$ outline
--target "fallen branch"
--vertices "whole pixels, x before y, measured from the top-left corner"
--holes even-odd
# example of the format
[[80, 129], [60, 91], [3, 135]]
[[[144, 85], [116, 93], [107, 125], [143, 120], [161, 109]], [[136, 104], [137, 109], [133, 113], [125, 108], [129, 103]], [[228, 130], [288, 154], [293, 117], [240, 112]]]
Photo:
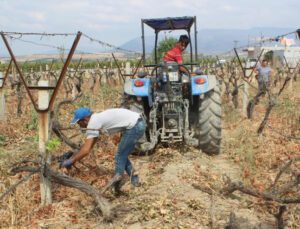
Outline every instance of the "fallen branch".
[[245, 194], [246, 194], [259, 198], [261, 198], [267, 201], [274, 201], [279, 203], [286, 204], [300, 203], [300, 196], [293, 199], [291, 199], [279, 198], [269, 193], [261, 192], [258, 191], [244, 186], [243, 183], [239, 182], [232, 182], [234, 183], [230, 183], [227, 187], [223, 189], [222, 193], [227, 196], [227, 195], [231, 194], [236, 191], [239, 191]]
[[271, 131], [276, 133], [282, 137], [286, 138], [288, 140], [300, 140], [300, 137], [288, 136], [275, 129], [271, 126], [267, 124], [267, 126]]
[[283, 195], [289, 191], [293, 188], [299, 185], [300, 183], [300, 172], [296, 177], [296, 179], [285, 185], [280, 190], [276, 191], [276, 194], [279, 195]]
[[24, 177], [11, 186], [2, 193], [0, 197], [0, 202], [10, 193], [16, 189], [17, 187], [18, 186], [28, 180], [32, 175], [36, 173], [37, 172], [30, 172], [30, 174]]
[[89, 195], [94, 199], [101, 211], [105, 220], [110, 221], [112, 220], [112, 216], [111, 207], [108, 201], [108, 200], [101, 196], [100, 192], [92, 186], [80, 180], [78, 180], [64, 174], [56, 172], [52, 170], [47, 166], [46, 165], [45, 174], [45, 175], [49, 177], [52, 182], [58, 183], [62, 185], [77, 189]]
[[274, 181], [274, 182], [271, 187], [272, 188], [274, 189], [275, 186], [279, 180], [281, 176], [292, 164], [293, 163], [299, 161], [300, 161], [300, 157], [295, 157], [297, 158], [294, 158], [289, 161], [281, 168]]
[[[109, 221], [113, 219], [112, 209], [107, 199], [103, 197], [97, 189], [90, 185], [80, 180], [71, 177], [53, 170], [47, 165], [45, 165], [44, 170], [44, 176], [51, 180], [51, 181], [68, 187], [75, 188], [89, 195], [93, 198], [97, 205], [100, 209], [103, 215], [104, 220]], [[14, 174], [22, 172], [30, 172], [30, 174], [15, 184], [6, 191], [1, 197], [2, 198], [17, 187], [20, 184], [29, 179], [29, 177], [33, 174], [41, 171], [42, 167], [20, 166], [12, 168], [10, 172]]]
[[193, 188], [197, 189], [210, 195], [213, 195], [214, 190], [207, 186], [201, 186], [198, 184], [194, 183], [193, 185], [192, 183]]
[[287, 208], [286, 206], [281, 206], [279, 207], [279, 211], [278, 213], [274, 215], [277, 221], [277, 228], [280, 229], [284, 229], [284, 223], [283, 216], [284, 212], [288, 209]]

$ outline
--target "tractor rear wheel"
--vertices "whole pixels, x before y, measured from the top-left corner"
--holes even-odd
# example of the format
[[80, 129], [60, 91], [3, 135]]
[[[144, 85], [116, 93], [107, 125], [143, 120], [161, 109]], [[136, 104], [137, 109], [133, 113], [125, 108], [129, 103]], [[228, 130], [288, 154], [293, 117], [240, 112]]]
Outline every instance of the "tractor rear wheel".
[[199, 148], [206, 153], [211, 154], [220, 154], [221, 138], [221, 103], [220, 86], [218, 82], [214, 89], [205, 94], [203, 99], [200, 98], [198, 112], [198, 132]]

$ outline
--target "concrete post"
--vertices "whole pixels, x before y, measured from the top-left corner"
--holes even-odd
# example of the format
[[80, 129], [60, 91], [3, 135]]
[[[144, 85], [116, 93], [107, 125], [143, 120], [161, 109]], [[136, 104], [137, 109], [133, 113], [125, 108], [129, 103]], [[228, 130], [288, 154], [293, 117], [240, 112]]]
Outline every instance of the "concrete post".
[[1, 88], [2, 87], [4, 82], [3, 78], [3, 74], [1, 71], [0, 73], [0, 121], [5, 121], [5, 99], [4, 95], [3, 88]]
[[72, 98], [75, 98], [77, 93], [76, 85], [73, 81], [72, 83]]
[[247, 108], [249, 101], [249, 86], [247, 82], [244, 82], [243, 91], [243, 105], [242, 110], [243, 114], [247, 117]]
[[[127, 75], [131, 74], [131, 69], [130, 62], [126, 62], [125, 65], [125, 75]], [[125, 76], [125, 78], [129, 78], [129, 76]]]
[[16, 71], [15, 67], [16, 66], [12, 65], [12, 78], [15, 82], [17, 80]]
[[221, 96], [223, 96], [226, 90], [225, 79], [221, 81]]
[[[51, 155], [48, 154], [46, 149], [46, 145], [48, 140], [49, 126], [49, 121], [48, 112], [39, 112], [39, 153], [41, 157], [43, 163], [51, 164]], [[52, 203], [51, 184], [50, 180], [45, 177], [44, 178], [43, 171], [41, 171], [40, 178], [41, 203], [43, 205], [49, 204]], [[39, 90], [38, 95], [38, 105], [39, 109], [45, 109], [48, 107], [49, 101], [49, 92], [46, 90]], [[39, 80], [38, 85], [41, 86], [47, 86], [49, 85], [48, 81]]]
[[106, 65], [102, 68], [104, 68], [104, 75], [105, 73], [104, 81], [107, 85], [109, 80], [108, 77], [108, 70], [106, 66]]
[[289, 81], [289, 85], [288, 89], [289, 87], [289, 92], [293, 92], [293, 82], [294, 78], [293, 80], [293, 74], [295, 70], [294, 69], [290, 69], [288, 74], [291, 78], [292, 77]]

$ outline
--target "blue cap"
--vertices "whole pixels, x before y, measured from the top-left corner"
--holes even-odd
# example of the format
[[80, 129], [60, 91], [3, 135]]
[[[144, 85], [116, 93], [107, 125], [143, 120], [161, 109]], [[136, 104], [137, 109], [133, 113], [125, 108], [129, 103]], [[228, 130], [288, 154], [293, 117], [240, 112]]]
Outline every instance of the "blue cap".
[[72, 125], [76, 124], [79, 120], [84, 119], [84, 118], [89, 116], [92, 115], [92, 111], [88, 108], [82, 108], [84, 107], [80, 108], [76, 110], [75, 109], [73, 120], [72, 118], [71, 125]]

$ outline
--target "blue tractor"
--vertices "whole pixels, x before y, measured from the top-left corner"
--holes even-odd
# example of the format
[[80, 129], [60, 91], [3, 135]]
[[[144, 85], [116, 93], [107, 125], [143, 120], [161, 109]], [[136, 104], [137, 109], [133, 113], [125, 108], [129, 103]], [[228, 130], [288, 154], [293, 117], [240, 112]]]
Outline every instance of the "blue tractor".
[[[138, 78], [130, 79], [126, 79], [124, 87], [124, 98], [122, 106], [140, 113], [145, 117], [147, 124], [147, 129], [144, 136], [137, 145], [136, 151], [141, 152], [148, 152], [154, 149], [156, 145], [164, 143], [168, 144], [183, 143], [197, 147], [203, 151], [210, 154], [216, 154], [220, 153], [221, 136], [221, 102], [219, 82], [214, 75], [204, 75], [201, 71], [197, 70], [193, 71], [194, 66], [193, 57], [197, 63], [197, 40], [196, 17], [178, 17], [174, 18], [150, 19], [142, 19], [143, 62], [145, 63], [145, 50], [144, 25], [150, 26], [155, 32], [155, 64], [151, 65], [145, 65], [143, 66], [152, 69], [150, 76], [142, 72], [138, 74]], [[179, 65], [175, 62], [159, 62], [157, 59], [157, 44], [159, 32], [167, 30], [185, 30], [191, 40], [190, 34], [192, 26], [194, 27], [195, 55], [193, 55], [193, 47], [190, 43], [190, 64]], [[181, 72], [182, 67], [186, 69], [185, 73]]]

